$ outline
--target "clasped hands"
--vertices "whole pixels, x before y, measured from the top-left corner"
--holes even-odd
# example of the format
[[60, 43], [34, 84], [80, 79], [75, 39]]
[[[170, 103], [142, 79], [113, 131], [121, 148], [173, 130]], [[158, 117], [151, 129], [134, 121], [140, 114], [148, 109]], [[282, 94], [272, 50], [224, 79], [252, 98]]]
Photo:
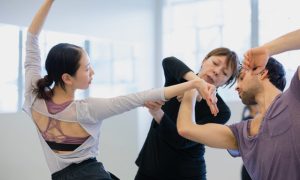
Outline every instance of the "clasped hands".
[[[219, 111], [217, 105], [216, 88], [214, 85], [210, 84], [203, 80], [199, 78], [196, 79], [192, 80], [196, 85], [196, 90], [198, 91], [194, 91], [197, 93], [196, 99], [199, 103], [202, 99], [205, 99], [208, 106], [209, 106], [211, 112], [215, 117]], [[162, 104], [163, 106], [165, 102], [163, 101], [148, 101], [143, 105], [148, 108], [151, 115], [153, 116], [157, 116], [157, 115], [161, 116], [163, 113], [162, 109], [161, 111]], [[182, 101], [183, 95], [179, 95], [178, 97], [177, 95], [177, 99], [180, 103]]]

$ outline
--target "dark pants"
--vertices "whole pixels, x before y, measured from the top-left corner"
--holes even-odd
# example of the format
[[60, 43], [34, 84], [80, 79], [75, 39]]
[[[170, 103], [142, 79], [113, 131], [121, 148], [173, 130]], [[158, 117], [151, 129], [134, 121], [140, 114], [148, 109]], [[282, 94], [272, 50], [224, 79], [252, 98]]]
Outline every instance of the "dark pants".
[[160, 180], [156, 178], [142, 173], [139, 169], [136, 175], [134, 180]]
[[78, 164], [72, 164], [65, 168], [57, 172], [52, 174], [52, 180], [108, 180], [119, 179], [114, 176], [114, 178], [113, 179], [109, 172], [105, 171], [105, 170], [101, 162], [97, 162], [96, 158], [92, 158], [84, 161]]
[[173, 178], [175, 177], [171, 178], [167, 178], [158, 176], [157, 177], [149, 175], [148, 175], [144, 173], [140, 170], [139, 169], [136, 175], [134, 180], [206, 180], [206, 176], [201, 177], [197, 177], [185, 178], [181, 177]]
[[243, 165], [242, 170], [242, 180], [252, 180], [247, 171], [245, 167]]

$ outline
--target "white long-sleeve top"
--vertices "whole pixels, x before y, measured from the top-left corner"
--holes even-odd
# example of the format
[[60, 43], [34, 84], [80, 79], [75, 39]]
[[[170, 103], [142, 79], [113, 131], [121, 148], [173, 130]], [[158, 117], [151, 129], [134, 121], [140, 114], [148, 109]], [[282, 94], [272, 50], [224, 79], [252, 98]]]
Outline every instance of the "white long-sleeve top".
[[40, 51], [38, 43], [38, 36], [28, 32], [27, 36], [26, 47], [25, 72], [25, 101], [22, 109], [32, 118], [32, 112], [33, 110], [45, 116], [53, 118], [58, 120], [70, 122], [76, 122], [80, 124], [90, 136], [84, 143], [72, 152], [67, 154], [58, 154], [52, 151], [42, 136], [38, 128], [36, 127], [48, 166], [50, 170], [51, 174], [56, 172], [64, 168], [73, 163], [78, 163], [89, 158], [96, 157], [98, 156], [98, 152], [100, 132], [100, 128], [103, 120], [114, 115], [117, 115], [143, 105], [146, 100], [165, 100], [164, 95], [164, 91], [162, 88], [150, 90], [112, 98], [89, 98], [81, 100], [75, 100], [62, 111], [56, 114], [49, 114], [45, 101], [45, 100], [37, 98], [37, 94], [32, 91], [36, 87], [36, 83], [41, 77], [41, 60]]

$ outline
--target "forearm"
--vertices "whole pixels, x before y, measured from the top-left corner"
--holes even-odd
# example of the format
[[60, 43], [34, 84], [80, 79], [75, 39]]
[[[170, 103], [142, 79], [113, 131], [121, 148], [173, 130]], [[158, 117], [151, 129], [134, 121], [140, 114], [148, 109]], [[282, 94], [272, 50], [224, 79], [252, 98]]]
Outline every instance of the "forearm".
[[33, 20], [28, 29], [28, 32], [38, 35], [40, 32], [46, 19], [50, 9], [54, 1], [55, 0], [45, 0], [43, 4], [35, 15]]
[[293, 50], [300, 49], [300, 29], [295, 31], [294, 31], [284, 35], [265, 44], [262, 46], [265, 47], [268, 51], [270, 56], [274, 55], [287, 51]]
[[193, 120], [194, 116], [194, 108], [196, 100], [196, 92], [190, 92], [187, 94], [186, 92], [181, 103], [178, 114], [177, 121], [177, 127], [179, 134], [185, 137], [186, 135], [186, 131], [191, 128], [194, 124]]
[[201, 143], [211, 147], [217, 148], [230, 149], [237, 149], [237, 145], [236, 140], [231, 130], [226, 126], [212, 123], [203, 125], [198, 125], [193, 122], [194, 114], [194, 106], [196, 99], [197, 94], [190, 91], [191, 92], [186, 92], [180, 107], [177, 121], [177, 125], [178, 133], [182, 136], [193, 141]]
[[201, 78], [194, 73], [195, 72], [190, 71], [186, 73], [183, 77], [184, 79], [188, 81], [198, 78]]
[[167, 100], [179, 95], [183, 94], [185, 91], [195, 88], [195, 82], [193, 81], [187, 81], [189, 82], [181, 83], [176, 85], [165, 87], [164, 90], [165, 99], [167, 99]]
[[210, 147], [224, 149], [238, 149], [238, 146], [235, 138], [230, 128], [225, 125], [222, 125], [213, 123], [210, 123], [202, 125], [197, 125], [196, 124], [197, 128], [195, 127], [191, 129], [192, 133], [188, 139], [190, 139], [194, 141], [199, 142], [206, 145]]

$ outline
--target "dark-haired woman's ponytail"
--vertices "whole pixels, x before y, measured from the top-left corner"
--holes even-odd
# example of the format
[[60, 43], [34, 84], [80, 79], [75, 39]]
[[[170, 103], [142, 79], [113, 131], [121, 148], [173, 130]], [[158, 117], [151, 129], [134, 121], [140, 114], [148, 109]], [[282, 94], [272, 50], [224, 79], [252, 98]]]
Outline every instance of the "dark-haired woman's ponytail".
[[45, 100], [50, 100], [52, 98], [53, 94], [53, 92], [50, 86], [53, 84], [53, 80], [47, 75], [45, 76], [43, 76], [45, 77], [38, 80], [36, 86], [37, 84], [37, 88], [34, 90], [37, 94], [37, 97]]

